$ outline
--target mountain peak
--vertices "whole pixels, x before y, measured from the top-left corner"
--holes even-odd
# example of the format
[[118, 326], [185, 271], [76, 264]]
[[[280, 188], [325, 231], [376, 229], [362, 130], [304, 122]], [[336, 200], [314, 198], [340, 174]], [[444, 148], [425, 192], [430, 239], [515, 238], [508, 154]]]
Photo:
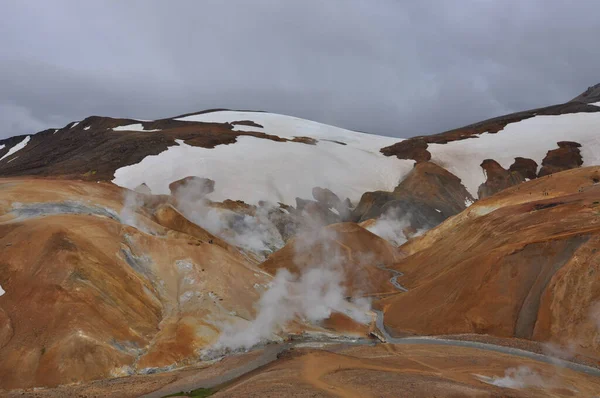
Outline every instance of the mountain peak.
[[570, 101], [571, 102], [580, 102], [589, 103], [600, 102], [600, 83], [589, 87], [581, 94]]

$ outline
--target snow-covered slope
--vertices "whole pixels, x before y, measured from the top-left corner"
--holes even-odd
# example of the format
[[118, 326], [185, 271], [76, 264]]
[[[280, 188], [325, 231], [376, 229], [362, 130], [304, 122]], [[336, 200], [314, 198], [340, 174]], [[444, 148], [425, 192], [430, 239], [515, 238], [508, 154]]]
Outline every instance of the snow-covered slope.
[[472, 195], [476, 198], [478, 186], [486, 180], [480, 165], [484, 159], [494, 159], [507, 170], [517, 157], [521, 157], [533, 159], [541, 166], [542, 161], [549, 150], [556, 149], [558, 141], [574, 141], [582, 145], [581, 152], [585, 166], [600, 165], [600, 113], [575, 113], [573, 114], [538, 116], [515, 123], [508, 124], [503, 130], [494, 134], [484, 133], [475, 138], [449, 142], [445, 144], [430, 144], [428, 149], [432, 156], [432, 161], [443, 167], [460, 178], [462, 182]]
[[[113, 182], [132, 189], [145, 182], [155, 193], [168, 193], [168, 183], [192, 175], [216, 180], [216, 190], [210, 197], [215, 200], [238, 199], [251, 203], [261, 200], [294, 204], [296, 197], [308, 199], [312, 197], [312, 188], [317, 186], [330, 189], [340, 197], [357, 201], [364, 192], [378, 190], [392, 191], [412, 168], [414, 161], [382, 156], [379, 149], [400, 141], [396, 138], [360, 133], [294, 117], [262, 112], [217, 111], [182, 117], [174, 120], [192, 122], [231, 123], [235, 131], [248, 131], [264, 133], [287, 139], [298, 137], [310, 137], [319, 141], [315, 145], [299, 142], [281, 142], [250, 136], [239, 136], [235, 143], [209, 149], [188, 145], [181, 141], [158, 155], [145, 157], [140, 163], [117, 169]], [[600, 164], [600, 112], [537, 116], [507, 125], [497, 133], [486, 133], [442, 144], [431, 143], [428, 148], [432, 156], [431, 160], [459, 177], [472, 196], [477, 197], [477, 189], [486, 179], [480, 165], [484, 159], [494, 159], [507, 169], [518, 156], [535, 160], [540, 166], [547, 152], [557, 148], [558, 141], [574, 141], [582, 145], [581, 151], [585, 166]], [[237, 122], [250, 121], [263, 127]]]
[[253, 131], [276, 135], [280, 137], [292, 139], [296, 137], [306, 136], [321, 140], [338, 141], [360, 149], [378, 152], [383, 146], [398, 142], [398, 138], [361, 133], [300, 118], [272, 113], [260, 112], [218, 111], [183, 117], [175, 120], [182, 121], [225, 123], [233, 123], [239, 121], [251, 121], [264, 127], [249, 126], [238, 124], [234, 125], [234, 131]]
[[137, 124], [133, 124], [122, 126], [115, 127], [111, 130], [116, 131], [127, 131], [146, 132], [150, 132], [161, 131], [158, 129], [145, 130], [142, 124], [140, 123], [135, 123]]
[[191, 175], [213, 179], [216, 183], [215, 192], [210, 195], [212, 200], [234, 199], [254, 203], [263, 200], [295, 204], [295, 197], [312, 199], [312, 189], [317, 186], [330, 189], [340, 197], [358, 201], [364, 192], [376, 190], [393, 190], [404, 175], [411, 170], [413, 162], [384, 156], [378, 151], [381, 147], [398, 142], [397, 138], [364, 134], [284, 115], [254, 112], [220, 111], [184, 117], [176, 120], [227, 123], [246, 120], [259, 124], [264, 127], [235, 125], [236, 131], [256, 131], [283, 138], [310, 137], [318, 141], [315, 145], [299, 142], [281, 142], [249, 136], [239, 136], [234, 144], [216, 146], [210, 149], [188, 145], [179, 139], [178, 144], [155, 156], [147, 156], [140, 163], [118, 169], [112, 182], [132, 189], [145, 182], [156, 195], [169, 193], [168, 185], [174, 181]]
[[[27, 135], [27, 137], [13, 147], [9, 149], [9, 150], [5, 155], [0, 158], [0, 162], [1, 161], [6, 158], [7, 158], [25, 147], [28, 143], [29, 142], [31, 137]], [[0, 149], [4, 149], [4, 145], [3, 144]]]

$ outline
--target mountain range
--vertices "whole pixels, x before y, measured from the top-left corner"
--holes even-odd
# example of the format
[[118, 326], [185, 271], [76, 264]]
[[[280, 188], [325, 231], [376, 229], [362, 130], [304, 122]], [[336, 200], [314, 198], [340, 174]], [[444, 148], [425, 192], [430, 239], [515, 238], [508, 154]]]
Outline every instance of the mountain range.
[[441, 133], [404, 139], [356, 132], [290, 116], [264, 112], [217, 109], [152, 121], [93, 116], [39, 133], [0, 140], [0, 387], [6, 396], [163, 396], [184, 391], [223, 396], [508, 396], [521, 397], [596, 396], [600, 393], [600, 85], [595, 85], [570, 102], [501, 116]]

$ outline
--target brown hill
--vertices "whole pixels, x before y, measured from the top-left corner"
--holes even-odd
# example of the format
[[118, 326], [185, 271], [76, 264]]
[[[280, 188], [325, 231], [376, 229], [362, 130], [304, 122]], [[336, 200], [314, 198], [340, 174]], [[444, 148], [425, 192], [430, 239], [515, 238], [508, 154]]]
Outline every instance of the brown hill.
[[595, 304], [600, 298], [600, 284], [595, 277], [600, 236], [600, 189], [599, 180], [600, 168], [593, 167], [566, 171], [541, 178], [510, 188], [477, 203], [464, 212], [448, 220], [422, 237], [406, 244], [403, 248], [410, 255], [392, 268], [405, 273], [399, 280], [409, 291], [382, 300], [380, 304], [384, 310], [386, 326], [395, 333], [437, 334], [482, 333], [509, 337], [513, 336], [544, 341], [550, 340], [563, 345], [576, 344], [576, 354], [600, 360], [599, 332], [594, 314]]
[[125, 375], [150, 369], [181, 365], [197, 359], [197, 351], [214, 342], [223, 324], [238, 317], [250, 319], [254, 316], [253, 304], [261, 292], [252, 286], [265, 286], [270, 278], [233, 249], [196, 226], [185, 228], [168, 209], [159, 210], [159, 220], [170, 228], [178, 226], [180, 232], [157, 225], [142, 209], [136, 212], [140, 229], [124, 224], [120, 215], [124, 191], [111, 185], [51, 180], [4, 179], [0, 183], [2, 194], [0, 202], [0, 284], [6, 292], [0, 299], [0, 387], [8, 388], [59, 384]]
[[[168, 370], [198, 362], [201, 351], [213, 345], [228, 325], [246, 324], [256, 318], [256, 304], [273, 279], [259, 267], [255, 256], [230, 244], [188, 220], [171, 205], [172, 198], [137, 193], [119, 188], [109, 183], [95, 183], [66, 180], [9, 178], [0, 180], [0, 286], [5, 292], [0, 298], [0, 388], [21, 388], [64, 384]], [[353, 224], [339, 224], [328, 229], [340, 252], [341, 264], [369, 265], [367, 273], [355, 267], [350, 279], [354, 286], [369, 287], [375, 275], [375, 283], [386, 285], [391, 273], [376, 267], [381, 263], [392, 264], [402, 257], [399, 251], [380, 238]], [[305, 320], [291, 319], [283, 333], [327, 332], [366, 336], [370, 330], [370, 324], [358, 324], [342, 313], [334, 313], [322, 326], [308, 324]], [[330, 241], [320, 241], [317, 246], [322, 247], [320, 261], [329, 261], [333, 251], [325, 250]], [[273, 259], [284, 259], [279, 265], [286, 266], [284, 253]]]

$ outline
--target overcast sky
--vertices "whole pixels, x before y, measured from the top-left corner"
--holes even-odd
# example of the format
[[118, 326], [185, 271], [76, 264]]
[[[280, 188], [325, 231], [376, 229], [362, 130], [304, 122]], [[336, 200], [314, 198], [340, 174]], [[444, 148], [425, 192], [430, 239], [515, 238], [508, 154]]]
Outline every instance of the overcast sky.
[[0, 137], [31, 133], [94, 115], [154, 119], [216, 107], [261, 110], [283, 113], [366, 132], [403, 137], [434, 133], [509, 112], [564, 102], [600, 81], [600, 1], [532, 0], [237, 0], [156, 1], [148, 0], [82, 1], [0, 0]]

